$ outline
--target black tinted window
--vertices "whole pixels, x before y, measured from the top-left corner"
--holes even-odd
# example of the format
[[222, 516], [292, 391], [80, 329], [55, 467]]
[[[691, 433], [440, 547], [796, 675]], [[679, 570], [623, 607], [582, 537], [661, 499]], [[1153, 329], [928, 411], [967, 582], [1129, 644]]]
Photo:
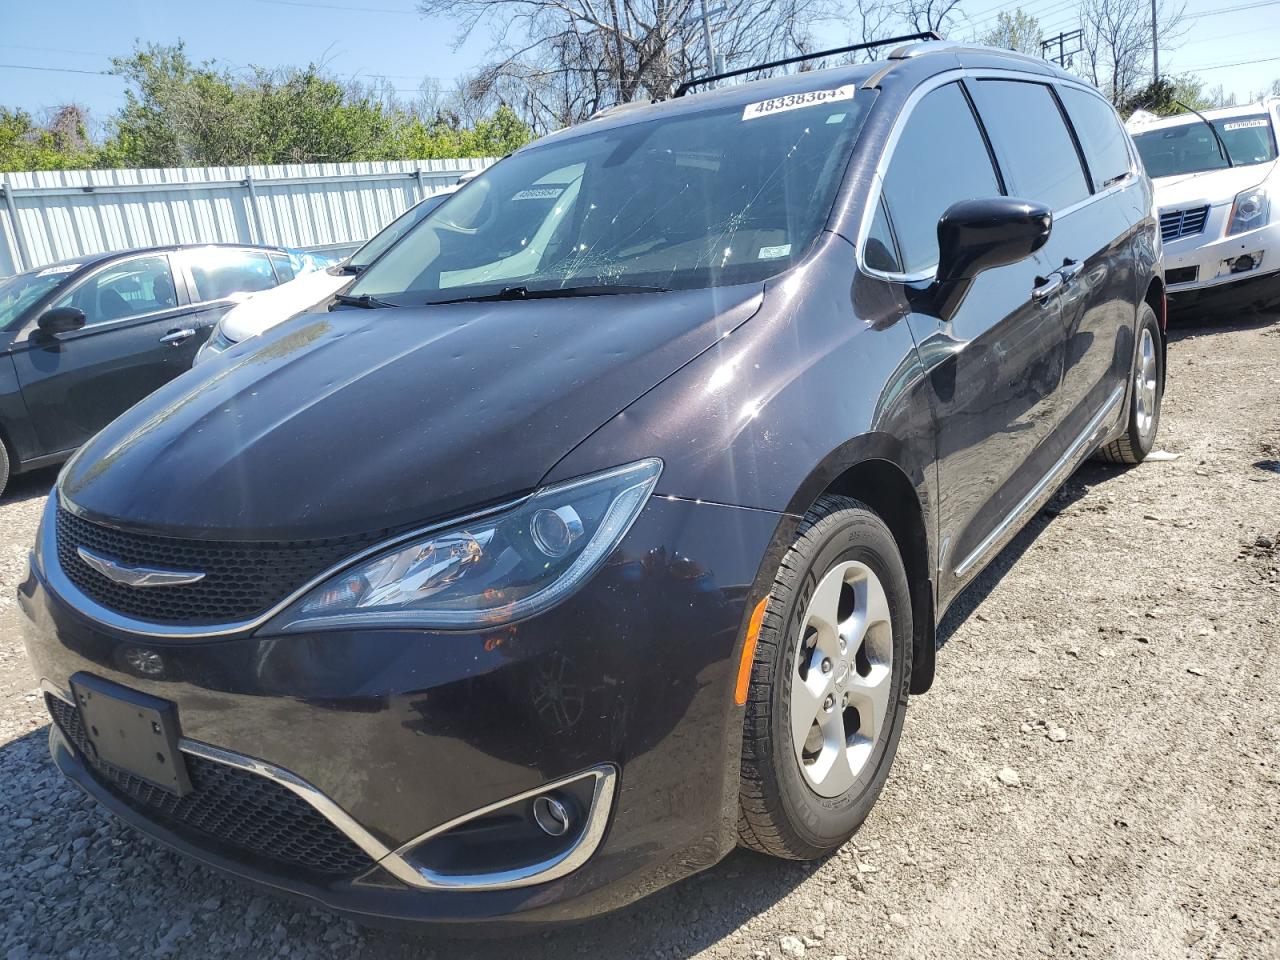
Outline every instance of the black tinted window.
[[1098, 96], [1075, 88], [1063, 87], [1059, 91], [1064, 106], [1081, 143], [1096, 190], [1101, 190], [1130, 172], [1131, 161], [1128, 146], [1128, 137], [1111, 106]]
[[213, 247], [191, 253], [191, 272], [196, 288], [196, 299], [200, 301], [223, 299], [239, 293], [250, 293], [268, 289], [276, 285], [276, 277], [266, 253]]
[[885, 178], [884, 197], [897, 237], [903, 272], [915, 273], [935, 267], [938, 259], [937, 222], [948, 207], [961, 200], [996, 196], [1001, 193], [989, 154], [968, 102], [957, 84], [950, 84], [929, 93], [912, 110], [891, 158]]
[[50, 305], [54, 307], [76, 306], [85, 313], [87, 325], [118, 320], [174, 308], [177, 304], [174, 284], [168, 258], [164, 256], [151, 256], [124, 261], [105, 268], [81, 284], [66, 296]]
[[978, 110], [989, 133], [1013, 195], [1042, 202], [1058, 212], [1090, 194], [1075, 146], [1050, 89], [1040, 83], [981, 79], [975, 85]]

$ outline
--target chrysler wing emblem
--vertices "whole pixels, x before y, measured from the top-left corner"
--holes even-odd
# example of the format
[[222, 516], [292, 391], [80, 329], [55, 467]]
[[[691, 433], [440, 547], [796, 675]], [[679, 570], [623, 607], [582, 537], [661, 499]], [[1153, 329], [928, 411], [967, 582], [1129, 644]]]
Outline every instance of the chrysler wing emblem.
[[190, 584], [202, 580], [205, 576], [205, 572], [169, 570], [142, 566], [130, 566], [108, 557], [93, 552], [83, 547], [77, 547], [77, 553], [84, 562], [99, 573], [117, 583], [138, 588]]

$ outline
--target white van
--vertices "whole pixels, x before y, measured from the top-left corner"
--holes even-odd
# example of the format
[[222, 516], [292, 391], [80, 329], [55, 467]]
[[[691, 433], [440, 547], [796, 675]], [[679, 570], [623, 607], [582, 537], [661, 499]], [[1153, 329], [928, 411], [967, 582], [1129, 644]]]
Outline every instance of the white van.
[[1269, 98], [1259, 103], [1156, 119], [1144, 114], [1132, 117], [1127, 125], [1154, 185], [1164, 248], [1167, 290], [1171, 308], [1244, 308], [1264, 305], [1280, 298], [1280, 225], [1273, 216], [1272, 199], [1280, 205], [1276, 128], [1280, 98]]

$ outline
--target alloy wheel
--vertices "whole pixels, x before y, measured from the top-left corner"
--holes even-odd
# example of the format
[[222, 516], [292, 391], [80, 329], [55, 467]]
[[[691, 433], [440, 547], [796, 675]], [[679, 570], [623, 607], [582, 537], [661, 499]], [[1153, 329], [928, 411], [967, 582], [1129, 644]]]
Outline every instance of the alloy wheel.
[[837, 565], [820, 580], [806, 611], [791, 684], [790, 715], [794, 751], [804, 776], [813, 790], [826, 798], [841, 795], [854, 784], [884, 731], [892, 685], [892, 627], [888, 600], [878, 576], [864, 563], [849, 561]]
[[1148, 440], [1155, 421], [1157, 409], [1158, 362], [1154, 338], [1149, 327], [1144, 326], [1141, 332], [1138, 360], [1135, 373], [1134, 390], [1134, 400], [1136, 407], [1135, 421], [1139, 435], [1144, 443]]

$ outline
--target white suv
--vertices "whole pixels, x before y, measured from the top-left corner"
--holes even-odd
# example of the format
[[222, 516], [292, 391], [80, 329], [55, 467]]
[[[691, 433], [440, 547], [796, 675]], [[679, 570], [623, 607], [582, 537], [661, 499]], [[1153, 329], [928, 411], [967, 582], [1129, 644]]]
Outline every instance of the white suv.
[[1148, 114], [1135, 114], [1127, 125], [1154, 185], [1165, 255], [1165, 275], [1171, 308], [1198, 306], [1249, 307], [1280, 299], [1280, 224], [1272, 215], [1272, 199], [1280, 206], [1280, 167], [1277, 163], [1277, 122], [1280, 98], [1270, 98], [1259, 103], [1157, 119]]

